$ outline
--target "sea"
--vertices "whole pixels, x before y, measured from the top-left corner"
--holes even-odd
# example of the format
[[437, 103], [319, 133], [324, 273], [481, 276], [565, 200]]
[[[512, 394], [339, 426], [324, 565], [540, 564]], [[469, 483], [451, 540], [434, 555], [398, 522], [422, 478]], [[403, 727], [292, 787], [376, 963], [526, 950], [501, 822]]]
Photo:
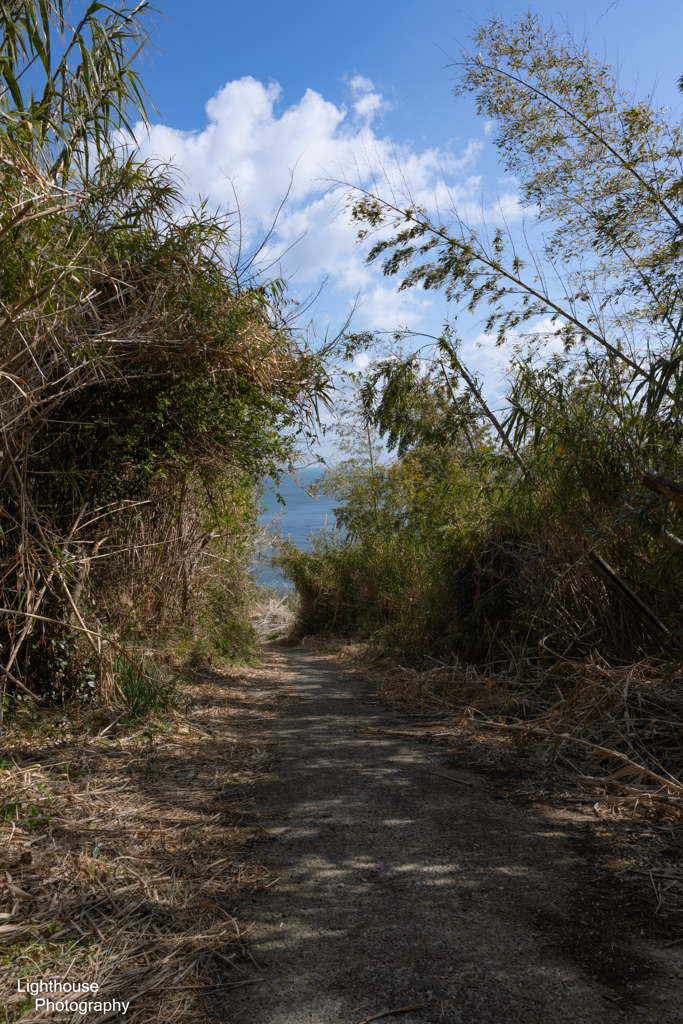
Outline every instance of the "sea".
[[[312, 482], [321, 474], [321, 466], [315, 465], [299, 471], [296, 476], [298, 482], [284, 475], [277, 487], [270, 481], [263, 497], [263, 509], [259, 519], [260, 525], [273, 530], [277, 529], [282, 537], [291, 539], [297, 546], [306, 549], [310, 547], [314, 535], [324, 529], [334, 529], [335, 519], [331, 507], [339, 502], [325, 495], [314, 497], [309, 494]], [[259, 583], [277, 591], [282, 592], [292, 588], [291, 582], [278, 570], [267, 565], [263, 557], [254, 562], [253, 575]], [[278, 502], [278, 491], [285, 503]]]

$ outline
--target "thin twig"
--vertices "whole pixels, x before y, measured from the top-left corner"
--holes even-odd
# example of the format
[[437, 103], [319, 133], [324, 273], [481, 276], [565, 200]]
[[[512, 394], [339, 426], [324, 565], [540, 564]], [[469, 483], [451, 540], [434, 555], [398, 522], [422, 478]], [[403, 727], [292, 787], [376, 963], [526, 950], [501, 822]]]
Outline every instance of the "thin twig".
[[369, 1022], [388, 1016], [424, 1009], [427, 1004], [415, 1004], [385, 1011], [366, 1018], [358, 1023], [361, 1024], [369, 1024]]
[[441, 772], [428, 768], [424, 765], [418, 764], [416, 767], [431, 774], [448, 780], [449, 781], [458, 783], [467, 786], [472, 787], [473, 783], [469, 782]]

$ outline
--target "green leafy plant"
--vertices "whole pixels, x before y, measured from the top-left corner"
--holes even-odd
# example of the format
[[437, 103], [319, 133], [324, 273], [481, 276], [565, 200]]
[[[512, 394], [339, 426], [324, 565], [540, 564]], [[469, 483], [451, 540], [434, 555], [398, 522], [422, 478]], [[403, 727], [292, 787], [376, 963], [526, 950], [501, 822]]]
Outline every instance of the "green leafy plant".
[[166, 670], [148, 663], [144, 658], [138, 661], [123, 653], [114, 659], [113, 668], [117, 686], [118, 704], [125, 709], [127, 718], [135, 720], [176, 710], [180, 706], [179, 681]]

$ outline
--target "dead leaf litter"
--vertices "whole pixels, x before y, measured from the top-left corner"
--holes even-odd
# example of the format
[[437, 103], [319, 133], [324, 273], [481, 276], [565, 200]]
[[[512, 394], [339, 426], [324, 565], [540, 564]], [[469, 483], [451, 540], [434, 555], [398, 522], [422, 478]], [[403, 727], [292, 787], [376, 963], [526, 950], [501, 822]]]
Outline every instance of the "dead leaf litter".
[[[128, 726], [118, 722], [91, 724], [83, 731], [28, 735], [19, 731], [4, 733], [0, 770], [0, 998], [5, 1024], [57, 1017], [63, 1021], [81, 1021], [81, 1013], [37, 1012], [25, 982], [53, 978], [99, 984], [96, 1000], [130, 1002], [126, 1017], [130, 1024], [206, 1020], [202, 993], [244, 985], [256, 981], [245, 943], [249, 928], [234, 915], [237, 903], [265, 889], [271, 881], [268, 871], [250, 858], [250, 849], [260, 834], [252, 796], [253, 787], [267, 774], [272, 756], [269, 723], [287, 692], [261, 689], [263, 675], [278, 675], [277, 654], [268, 666], [218, 672], [207, 667], [193, 674], [187, 690], [195, 710], [186, 716]], [[92, 1024], [118, 1017], [118, 1011], [87, 1015]]]

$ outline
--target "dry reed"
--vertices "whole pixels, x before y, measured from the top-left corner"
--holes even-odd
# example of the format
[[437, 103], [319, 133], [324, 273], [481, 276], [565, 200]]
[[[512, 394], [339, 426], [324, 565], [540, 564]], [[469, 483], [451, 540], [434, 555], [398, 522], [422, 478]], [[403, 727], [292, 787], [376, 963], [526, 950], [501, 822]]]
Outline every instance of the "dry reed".
[[250, 622], [257, 635], [271, 639], [288, 634], [293, 627], [295, 619], [294, 613], [284, 599], [277, 596], [271, 596], [253, 604], [250, 613]]
[[404, 703], [407, 711], [433, 712], [455, 717], [455, 725], [514, 734], [516, 748], [521, 754], [532, 742], [545, 763], [555, 762], [560, 754], [575, 765], [583, 783], [611, 787], [623, 794], [618, 799], [633, 806], [661, 804], [683, 811], [683, 687], [681, 677], [665, 678], [660, 664], [644, 662], [637, 665], [613, 667], [596, 656], [580, 661], [558, 658], [548, 665], [546, 659], [522, 658], [496, 671], [482, 671], [473, 666], [436, 664], [426, 671], [394, 667], [388, 675], [382, 689]]

